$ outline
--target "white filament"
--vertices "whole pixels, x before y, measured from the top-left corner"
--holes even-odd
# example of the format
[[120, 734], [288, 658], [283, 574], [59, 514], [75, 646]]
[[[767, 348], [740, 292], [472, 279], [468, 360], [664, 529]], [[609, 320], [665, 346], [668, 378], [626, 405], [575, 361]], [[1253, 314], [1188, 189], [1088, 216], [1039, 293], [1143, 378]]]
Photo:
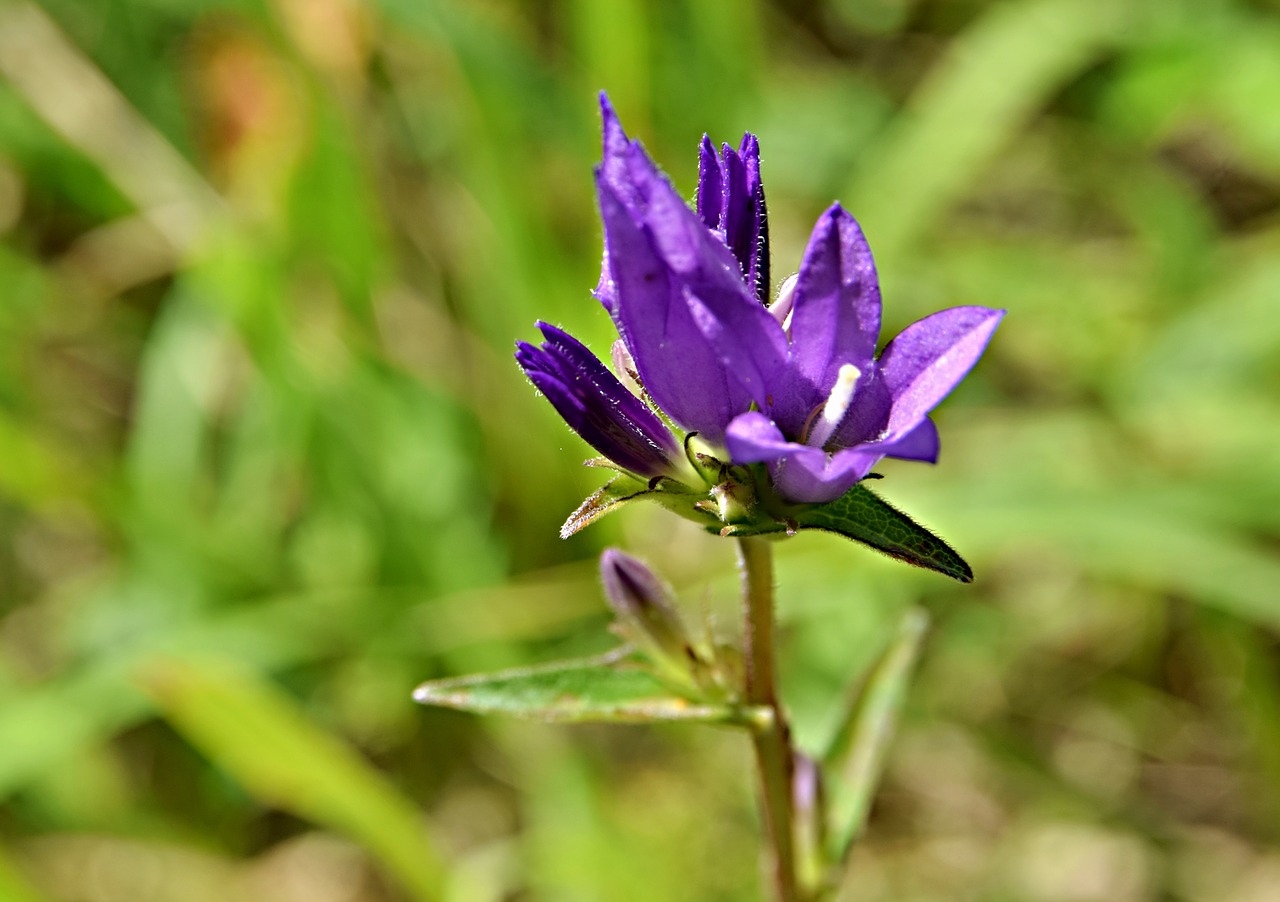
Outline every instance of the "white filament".
[[862, 374], [858, 368], [851, 364], [844, 364], [839, 369], [837, 379], [826, 401], [819, 419], [814, 424], [807, 443], [818, 448], [824, 446], [844, 418], [852, 402], [858, 381]]

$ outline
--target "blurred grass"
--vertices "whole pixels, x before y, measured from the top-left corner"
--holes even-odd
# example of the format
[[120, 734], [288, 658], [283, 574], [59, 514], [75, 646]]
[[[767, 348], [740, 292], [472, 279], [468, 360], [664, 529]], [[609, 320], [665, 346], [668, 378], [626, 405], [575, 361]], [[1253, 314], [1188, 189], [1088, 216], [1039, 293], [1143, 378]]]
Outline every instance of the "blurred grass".
[[[862, 220], [882, 265], [888, 334], [938, 307], [977, 302], [1011, 309], [986, 360], [940, 413], [945, 452], [939, 467], [887, 466], [884, 494], [948, 537], [975, 565], [976, 586], [954, 587], [825, 537], [806, 536], [780, 549], [787, 694], [807, 749], [823, 747], [850, 672], [874, 659], [905, 609], [922, 602], [936, 620], [847, 895], [849, 899], [1268, 900], [1280, 883], [1280, 543], [1280, 10], [1261, 0], [766, 3], [263, 0], [4, 1], [0, 6], [0, 831], [0, 895], [58, 900], [757, 899], [752, 785], [739, 737], [713, 730], [553, 728], [415, 709], [408, 694], [420, 680], [597, 651], [606, 645], [592, 558], [606, 542], [623, 542], [670, 574], [690, 606], [732, 632], [732, 549], [648, 510], [628, 511], [562, 544], [555, 527], [596, 481], [583, 448], [517, 374], [509, 351], [542, 317], [606, 349], [611, 327], [590, 296], [600, 255], [589, 171], [599, 152], [594, 94], [602, 86], [682, 191], [693, 191], [697, 138], [760, 134], [778, 275], [794, 269], [814, 216], [838, 197]], [[237, 677], [297, 731], [287, 748], [257, 743], [218, 681], [157, 704], [139, 677], [177, 663]], [[372, 826], [332, 799], [282, 794], [274, 778], [321, 773], [335, 753], [400, 814]], [[424, 875], [434, 848], [445, 872], [414, 884], [408, 811], [417, 812]]]

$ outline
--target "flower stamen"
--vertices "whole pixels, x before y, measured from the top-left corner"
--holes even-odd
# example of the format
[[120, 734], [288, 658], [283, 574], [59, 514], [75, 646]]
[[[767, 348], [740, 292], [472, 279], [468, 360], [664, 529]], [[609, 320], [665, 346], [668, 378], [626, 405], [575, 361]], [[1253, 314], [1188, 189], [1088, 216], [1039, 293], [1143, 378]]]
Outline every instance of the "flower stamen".
[[857, 383], [862, 374], [861, 370], [852, 364], [844, 364], [839, 369], [836, 381], [822, 409], [821, 415], [812, 425], [812, 432], [804, 439], [805, 443], [819, 448], [825, 445], [842, 421], [847, 413], [855, 394]]

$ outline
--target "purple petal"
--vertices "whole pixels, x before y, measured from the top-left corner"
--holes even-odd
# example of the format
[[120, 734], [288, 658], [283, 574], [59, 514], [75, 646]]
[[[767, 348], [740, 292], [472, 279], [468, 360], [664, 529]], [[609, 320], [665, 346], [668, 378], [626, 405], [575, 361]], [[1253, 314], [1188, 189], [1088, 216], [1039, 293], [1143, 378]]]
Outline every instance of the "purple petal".
[[[606, 94], [602, 91], [599, 96], [602, 121], [603, 143], [602, 161], [599, 168], [599, 175], [628, 205], [635, 202], [634, 190], [628, 178], [627, 154], [631, 144]], [[606, 250], [602, 264], [601, 276], [593, 294], [612, 316], [616, 308], [616, 293], [610, 269], [609, 257]]]
[[837, 204], [826, 210], [814, 228], [799, 270], [794, 296], [794, 309], [791, 327], [791, 366], [804, 388], [797, 388], [807, 409], [823, 400], [835, 382], [840, 366], [851, 363], [865, 372], [870, 372], [880, 327], [881, 301], [876, 271], [868, 244], [857, 222]]
[[655, 476], [672, 472], [671, 460], [682, 452], [675, 438], [659, 418], [623, 386], [611, 372], [583, 345], [567, 333], [545, 323], [538, 323], [546, 341], [540, 347], [524, 342], [517, 343], [516, 359], [530, 380], [548, 399], [573, 430], [608, 459], [634, 473], [644, 476]]
[[726, 244], [739, 262], [746, 286], [761, 304], [767, 302], [770, 289], [768, 267], [768, 238], [764, 194], [760, 176], [758, 143], [754, 135], [746, 133], [737, 151], [727, 145], [723, 146], [721, 154], [724, 164], [724, 199], [721, 226]]
[[920, 424], [898, 440], [861, 445], [861, 451], [877, 450], [888, 457], [936, 463], [938, 458], [940, 442], [936, 426], [932, 420], [926, 417]]
[[700, 145], [699, 162], [699, 179], [697, 191], [697, 212], [708, 229], [722, 229], [722, 214], [724, 191], [722, 162], [713, 144], [708, 136], [704, 135]]
[[737, 152], [726, 144], [722, 146], [721, 155], [724, 164], [725, 182], [721, 222], [725, 243], [739, 263], [743, 281], [754, 296], [756, 286], [750, 281], [755, 239], [754, 199], [750, 195], [747, 183], [747, 172], [744, 162]]
[[695, 323], [715, 351], [725, 368], [758, 406], [770, 411], [786, 386], [785, 335], [766, 309], [753, 301], [747, 306], [743, 295], [705, 287], [689, 289], [688, 302]]
[[749, 286], [753, 286], [758, 300], [767, 304], [771, 289], [767, 210], [763, 185], [761, 178], [758, 141], [754, 135], [747, 133], [743, 137], [739, 152], [746, 168], [746, 189], [751, 198], [751, 240], [748, 247], [749, 265], [745, 266]]
[[708, 229], [718, 231], [739, 264], [743, 281], [762, 304], [767, 301], [769, 291], [768, 238], [763, 187], [760, 178], [758, 141], [749, 133], [744, 135], [738, 151], [725, 144], [718, 153], [709, 138], [704, 136], [700, 148], [697, 213]]
[[787, 338], [779, 323], [747, 291], [732, 255], [703, 225], [664, 179], [653, 184], [646, 219], [659, 253], [687, 290], [694, 322], [717, 353], [723, 365], [762, 408], [772, 406], [771, 391], [786, 377]]
[[909, 326], [887, 346], [879, 361], [880, 370], [885, 384], [893, 398], [886, 434], [888, 438], [903, 436], [918, 425], [924, 418], [962, 379], [977, 362], [1005, 312], [974, 305], [947, 309], [931, 315]]
[[853, 447], [878, 440], [885, 434], [892, 403], [892, 397], [883, 380], [876, 364], [868, 363], [858, 383], [856, 392], [847, 414], [828, 443], [829, 447], [840, 448]]
[[772, 467], [775, 488], [787, 500], [798, 503], [825, 503], [840, 497], [866, 476], [877, 462], [883, 458], [882, 454], [865, 452], [855, 448], [838, 451], [828, 457], [825, 452], [806, 448], [806, 452], [782, 459]]
[[854, 448], [830, 454], [818, 448], [787, 441], [775, 424], [757, 410], [736, 417], [727, 430], [726, 443], [734, 463], [768, 462], [775, 488], [786, 500], [797, 503], [825, 503], [841, 496], [866, 475], [883, 454]]
[[762, 412], [751, 411], [738, 416], [730, 423], [726, 433], [726, 444], [732, 463], [745, 464], [773, 461], [796, 450], [804, 447], [786, 439], [780, 429]]
[[629, 177], [630, 173], [629, 154], [633, 142], [629, 139], [605, 93], [601, 91], [599, 98], [602, 119], [603, 147], [602, 161], [599, 170], [604, 180], [621, 199], [629, 206], [636, 202], [635, 190]]
[[[741, 385], [725, 371], [718, 354], [695, 324], [680, 281], [655, 247], [653, 237], [636, 219], [637, 212], [626, 207], [604, 179], [597, 176], [597, 186], [616, 298], [614, 319], [636, 365], [637, 373], [653, 401], [683, 428], [701, 433], [713, 445], [723, 441], [724, 429], [734, 414], [750, 405], [750, 398]], [[694, 219], [698, 230], [712, 240], [708, 232]], [[654, 184], [665, 185], [665, 181], [655, 175]]]

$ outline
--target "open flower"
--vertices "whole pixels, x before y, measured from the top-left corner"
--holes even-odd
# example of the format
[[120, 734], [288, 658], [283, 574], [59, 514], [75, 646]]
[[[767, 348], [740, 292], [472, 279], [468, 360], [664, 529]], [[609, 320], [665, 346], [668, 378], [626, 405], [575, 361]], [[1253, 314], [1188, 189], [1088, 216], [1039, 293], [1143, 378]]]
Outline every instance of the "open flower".
[[[702, 140], [696, 212], [685, 203], [637, 142], [629, 140], [603, 94], [604, 158], [595, 175], [605, 235], [605, 259], [596, 295], [613, 319], [622, 341], [613, 357], [667, 420], [699, 439], [716, 460], [731, 465], [766, 465], [769, 492], [786, 504], [816, 504], [839, 498], [886, 456], [935, 462], [940, 442], [929, 413], [974, 366], [1004, 313], [976, 305], [946, 309], [910, 325], [876, 357], [881, 315], [880, 289], [870, 249], [856, 220], [836, 203], [818, 219], [798, 270], [768, 307], [768, 236], [757, 139], [747, 134], [737, 150]], [[667, 476], [688, 483], [690, 470], [680, 443], [666, 424], [578, 343], [560, 330], [539, 324], [548, 341], [541, 348], [521, 343], [516, 359], [574, 430], [621, 469], [643, 477]]]

